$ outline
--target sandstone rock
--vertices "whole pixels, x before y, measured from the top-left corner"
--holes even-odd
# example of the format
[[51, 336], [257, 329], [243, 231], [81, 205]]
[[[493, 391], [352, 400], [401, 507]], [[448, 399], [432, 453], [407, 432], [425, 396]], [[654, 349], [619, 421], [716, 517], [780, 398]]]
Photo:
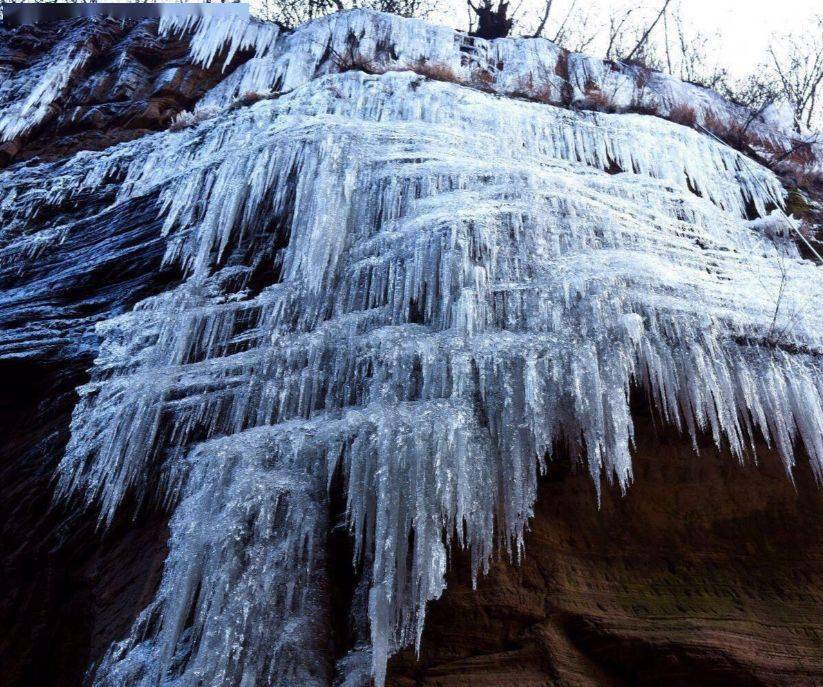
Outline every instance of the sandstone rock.
[[523, 561], [518, 565], [499, 560], [473, 593], [463, 560], [457, 555], [444, 596], [431, 606], [419, 661], [408, 651], [390, 663], [390, 684], [399, 687], [463, 687], [652, 685], [656, 686], [823, 685], [823, 587], [820, 582], [823, 571], [823, 499], [806, 464], [797, 467], [796, 488], [784, 479], [778, 458], [763, 446], [758, 465], [741, 465], [706, 444], [696, 457], [687, 441], [668, 432], [660, 432], [649, 417], [638, 430], [637, 478], [625, 497], [611, 490], [598, 511], [591, 482], [568, 465], [554, 464], [542, 488]]

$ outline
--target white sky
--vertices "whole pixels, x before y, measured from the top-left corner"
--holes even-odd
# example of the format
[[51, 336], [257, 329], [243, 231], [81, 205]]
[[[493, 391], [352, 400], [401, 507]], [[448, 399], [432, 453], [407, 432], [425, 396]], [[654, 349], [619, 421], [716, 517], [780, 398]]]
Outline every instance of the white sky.
[[[823, 14], [823, 0], [681, 0], [681, 12], [684, 20], [703, 33], [712, 34], [719, 31], [722, 39], [713, 45], [717, 63], [727, 68], [733, 76], [742, 76], [751, 72], [761, 60], [771, 39], [788, 32], [807, 30], [811, 27], [810, 19], [817, 14]], [[430, 19], [463, 29], [467, 23], [466, 0], [439, 0], [444, 8]], [[625, 7], [629, 0], [577, 0], [580, 7], [591, 10], [604, 21], [610, 10]], [[565, 13], [571, 0], [556, 0], [552, 15], [556, 23]], [[522, 0], [522, 12], [533, 12], [544, 5], [542, 0]], [[651, 8], [660, 7], [663, 0], [636, 0], [633, 4]], [[519, 0], [511, 0], [511, 7], [517, 6]]]

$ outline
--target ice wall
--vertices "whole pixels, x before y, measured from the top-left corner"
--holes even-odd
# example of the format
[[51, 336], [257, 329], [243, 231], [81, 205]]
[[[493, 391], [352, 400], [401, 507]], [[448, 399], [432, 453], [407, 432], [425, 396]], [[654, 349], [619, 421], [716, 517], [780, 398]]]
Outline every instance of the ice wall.
[[[743, 135], [752, 145], [772, 152], [790, 150], [806, 139], [793, 132], [791, 117], [775, 116], [776, 107], [756, 114], [710, 90], [634, 64], [601, 60], [585, 54], [569, 52], [546, 39], [505, 38], [488, 41], [445, 27], [370, 11], [357, 10], [326, 16], [308, 23], [292, 33], [265, 32], [252, 22], [252, 29], [231, 28], [229, 22], [205, 19], [195, 22], [170, 15], [161, 25], [161, 32], [169, 34], [192, 32], [191, 57], [206, 66], [219, 56], [227, 64], [240, 48], [252, 47], [252, 57], [200, 102], [199, 107], [225, 107], [247, 92], [288, 91], [321, 74], [342, 72], [353, 68], [369, 72], [412, 71], [432, 79], [452, 82], [503, 95], [581, 109], [643, 112], [678, 121], [686, 120], [724, 138]], [[810, 145], [817, 152], [815, 166], [819, 173], [823, 149], [812, 137]]]
[[[793, 243], [756, 221], [782, 204], [783, 190], [774, 175], [738, 153], [690, 129], [649, 116], [586, 113], [506, 97], [408, 71], [326, 70], [310, 59], [318, 25], [371, 41], [363, 26], [390, 22], [395, 55], [458, 54], [452, 31], [366, 13], [349, 13], [308, 25], [290, 36], [198, 27], [197, 58], [208, 62], [226, 43], [259, 46], [266, 53], [232, 74], [208, 99], [225, 98], [265, 63], [279, 74], [270, 87], [288, 93], [227, 111], [182, 132], [165, 132], [49, 165], [20, 167], [0, 173], [6, 196], [0, 204], [4, 259], [26, 261], [78, 228], [40, 219], [105, 180], [119, 180], [114, 208], [157, 195], [166, 243], [165, 261], [184, 269], [184, 282], [98, 324], [99, 352], [73, 415], [70, 441], [59, 471], [59, 493], [82, 495], [108, 522], [130, 493], [173, 510], [169, 555], [159, 591], [126, 640], [112, 647], [91, 678], [94, 685], [326, 685], [353, 677], [364, 660], [379, 686], [390, 654], [420, 641], [427, 602], [442, 594], [450, 546], [468, 548], [476, 577], [498, 549], [519, 557], [542, 471], [556, 451], [566, 451], [586, 466], [599, 490], [604, 479], [626, 489], [632, 481], [630, 389], [642, 387], [663, 419], [695, 438], [705, 433], [742, 460], [760, 435], [777, 447], [790, 474], [797, 451], [806, 451], [818, 479], [823, 478], [823, 329], [821, 268], [799, 258]], [[340, 484], [361, 586], [354, 614], [369, 627], [361, 645], [335, 668], [329, 643], [326, 537], [334, 516], [328, 491]], [[530, 44], [510, 40], [508, 63]]]

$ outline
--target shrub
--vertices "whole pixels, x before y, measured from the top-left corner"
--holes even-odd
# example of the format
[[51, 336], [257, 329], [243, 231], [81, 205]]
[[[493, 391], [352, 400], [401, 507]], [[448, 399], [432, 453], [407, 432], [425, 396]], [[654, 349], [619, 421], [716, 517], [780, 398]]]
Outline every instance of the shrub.
[[176, 132], [196, 125], [215, 116], [220, 112], [219, 108], [212, 106], [205, 106], [193, 111], [182, 111], [178, 113], [170, 123], [168, 129]]
[[796, 188], [794, 188], [789, 193], [786, 200], [786, 211], [789, 215], [793, 215], [797, 217], [802, 217], [805, 213], [809, 211], [811, 207], [807, 198], [803, 192]]
[[687, 104], [682, 103], [676, 105], [671, 108], [667, 118], [674, 122], [689, 127], [694, 127], [697, 121], [695, 110]]

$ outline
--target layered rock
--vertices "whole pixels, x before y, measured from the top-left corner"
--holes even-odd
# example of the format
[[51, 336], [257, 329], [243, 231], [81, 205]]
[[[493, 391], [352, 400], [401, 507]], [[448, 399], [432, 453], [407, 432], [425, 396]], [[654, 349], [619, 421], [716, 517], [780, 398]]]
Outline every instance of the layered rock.
[[191, 59], [188, 40], [159, 35], [157, 22], [123, 22], [102, 18], [98, 20], [80, 19], [0, 30], [0, 112], [0, 166], [35, 157], [41, 160], [55, 160], [81, 150], [99, 150], [168, 126], [178, 113], [192, 108], [205, 93], [229, 73], [248, 53], [239, 55], [228, 64], [207, 68]]

